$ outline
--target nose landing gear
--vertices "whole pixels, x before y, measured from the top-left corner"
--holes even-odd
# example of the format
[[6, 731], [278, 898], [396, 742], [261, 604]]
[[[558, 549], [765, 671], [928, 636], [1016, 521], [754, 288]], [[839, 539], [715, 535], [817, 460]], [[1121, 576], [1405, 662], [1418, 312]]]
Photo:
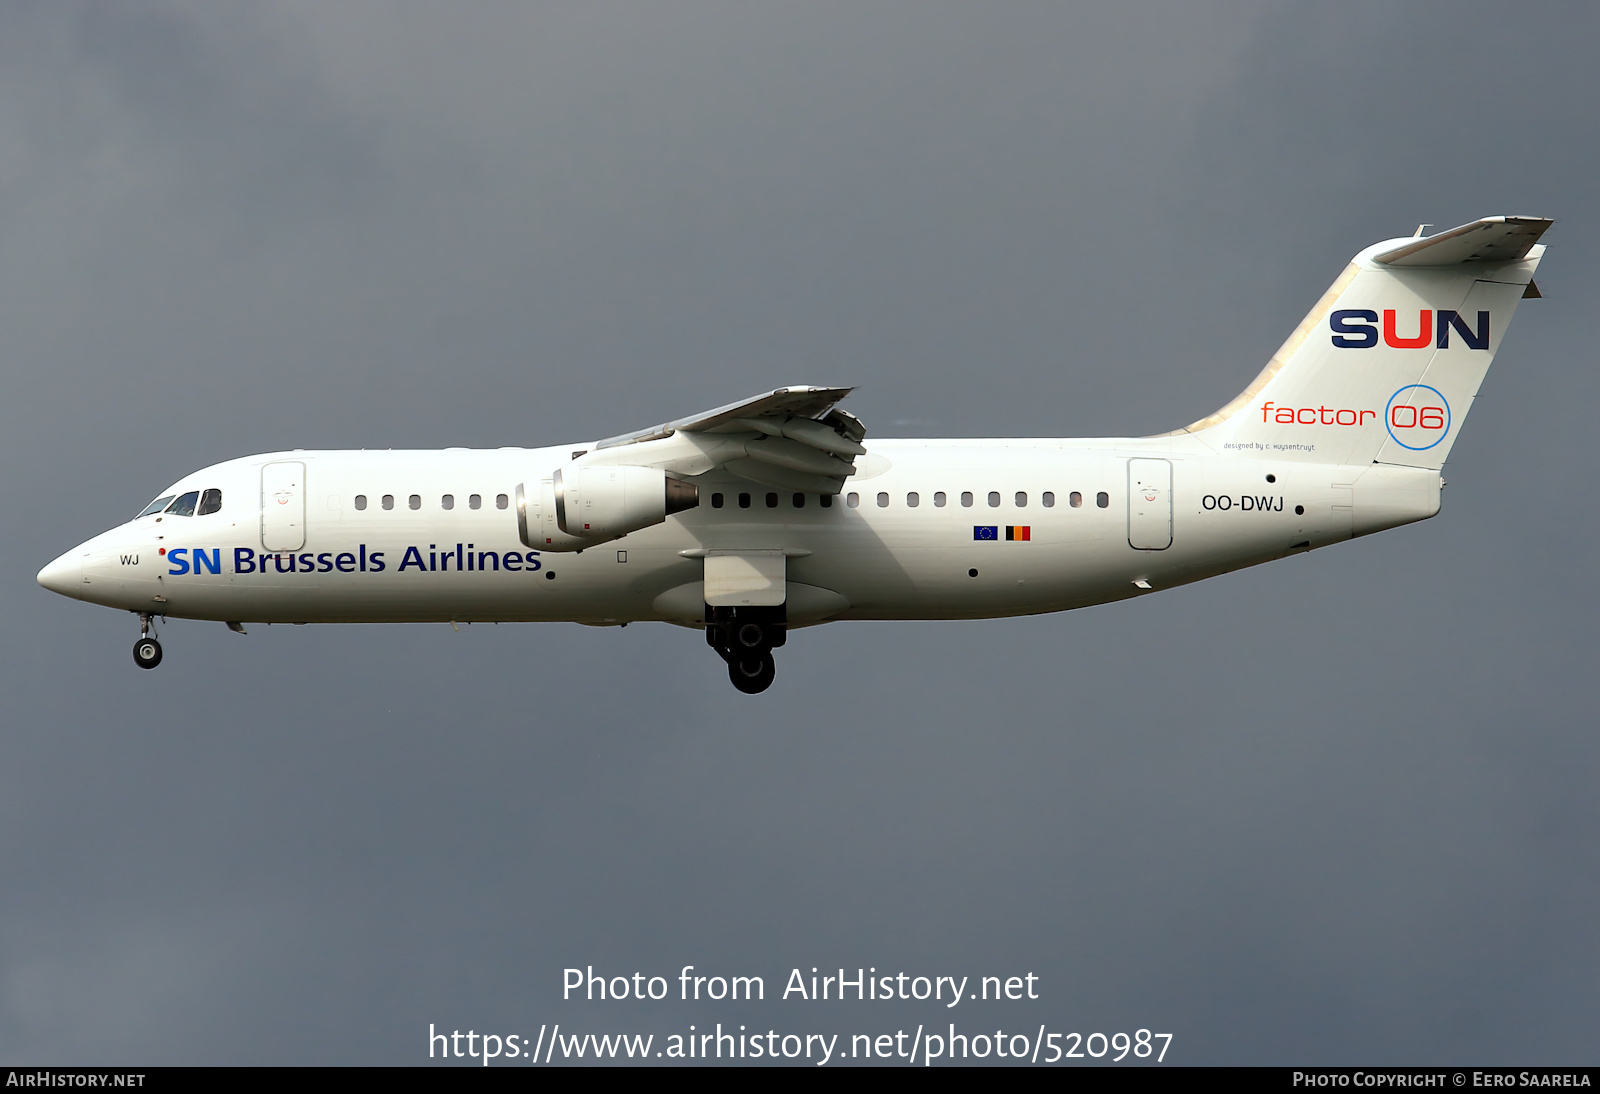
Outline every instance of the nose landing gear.
[[786, 616], [784, 607], [706, 607], [706, 640], [727, 663], [730, 680], [735, 688], [744, 694], [756, 694], [768, 689], [775, 677], [775, 662], [771, 651], [786, 641]]
[[162, 648], [154, 633], [153, 618], [150, 613], [141, 612], [139, 615], [141, 627], [141, 638], [134, 644], [133, 655], [136, 664], [142, 669], [153, 669], [162, 662]]

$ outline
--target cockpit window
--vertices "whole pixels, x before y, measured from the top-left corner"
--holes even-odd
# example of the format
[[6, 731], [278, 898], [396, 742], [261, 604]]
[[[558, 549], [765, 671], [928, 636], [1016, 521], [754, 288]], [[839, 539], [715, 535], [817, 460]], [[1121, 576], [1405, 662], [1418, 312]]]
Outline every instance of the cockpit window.
[[222, 505], [222, 494], [220, 489], [212, 488], [205, 490], [202, 495], [197, 515], [208, 515], [218, 512]]
[[167, 516], [193, 516], [199, 497], [198, 491], [190, 491], [177, 498], [166, 511]]
[[173, 500], [176, 495], [166, 495], [153, 501], [144, 509], [138, 514], [138, 518], [160, 512], [166, 508]]

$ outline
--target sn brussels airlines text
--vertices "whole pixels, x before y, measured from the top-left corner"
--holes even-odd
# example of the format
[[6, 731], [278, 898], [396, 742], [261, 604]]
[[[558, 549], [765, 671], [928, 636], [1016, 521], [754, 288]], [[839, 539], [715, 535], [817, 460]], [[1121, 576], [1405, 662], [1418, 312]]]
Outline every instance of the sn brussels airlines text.
[[[439, 548], [437, 544], [407, 546], [400, 551], [372, 550], [362, 543], [353, 552], [261, 552], [249, 547], [233, 548], [231, 564], [233, 574], [383, 573], [392, 565], [385, 555], [399, 553], [399, 572], [476, 572], [480, 571], [537, 572], [543, 567], [538, 552], [515, 550], [479, 550], [474, 543], [459, 543]], [[176, 548], [159, 550], [168, 567], [167, 576], [222, 574], [226, 560], [221, 548]]]

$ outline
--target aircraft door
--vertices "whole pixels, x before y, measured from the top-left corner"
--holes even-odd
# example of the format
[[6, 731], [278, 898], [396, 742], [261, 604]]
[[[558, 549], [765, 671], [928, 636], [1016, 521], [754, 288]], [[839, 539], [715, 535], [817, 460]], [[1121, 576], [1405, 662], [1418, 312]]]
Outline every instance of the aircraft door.
[[262, 469], [262, 519], [261, 532], [263, 549], [267, 551], [294, 551], [304, 547], [305, 540], [305, 464], [298, 461], [281, 461], [264, 465]]
[[1131, 547], [1142, 550], [1164, 550], [1172, 544], [1172, 481], [1171, 462], [1164, 459], [1130, 459], [1128, 465], [1128, 540]]

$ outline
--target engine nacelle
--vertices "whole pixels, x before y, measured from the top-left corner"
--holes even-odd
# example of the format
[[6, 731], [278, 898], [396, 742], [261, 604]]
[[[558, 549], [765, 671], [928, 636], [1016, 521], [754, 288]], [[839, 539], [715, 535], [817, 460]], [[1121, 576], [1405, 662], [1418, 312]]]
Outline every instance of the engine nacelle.
[[692, 484], [668, 476], [660, 469], [632, 466], [593, 466], [574, 465], [556, 470], [535, 493], [520, 484], [517, 491], [519, 533], [525, 544], [539, 550], [575, 551], [621, 537], [633, 531], [663, 522], [667, 516], [698, 505], [698, 489]]

